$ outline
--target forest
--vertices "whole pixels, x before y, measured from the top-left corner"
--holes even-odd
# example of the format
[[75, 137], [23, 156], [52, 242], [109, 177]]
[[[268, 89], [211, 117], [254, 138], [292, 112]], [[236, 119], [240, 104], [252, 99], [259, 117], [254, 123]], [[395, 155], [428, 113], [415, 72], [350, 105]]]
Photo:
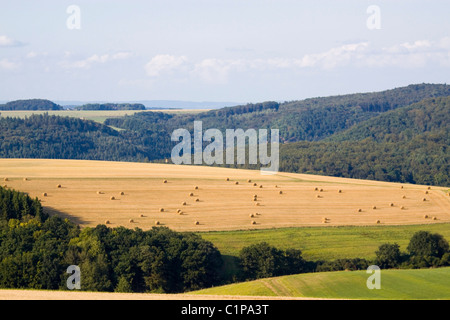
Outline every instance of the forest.
[[81, 269], [81, 290], [91, 291], [126, 292], [180, 293], [228, 283], [292, 274], [345, 270], [362, 270], [375, 263], [382, 268], [422, 268], [450, 266], [449, 244], [443, 236], [425, 231], [417, 231], [411, 238], [405, 252], [401, 252], [397, 244], [386, 243], [379, 246], [374, 261], [359, 258], [328, 261], [309, 261], [304, 259], [300, 250], [296, 249], [281, 250], [264, 242], [253, 244], [242, 248], [237, 259], [237, 269], [231, 277], [224, 269], [223, 258], [219, 250], [210, 242], [191, 232], [176, 232], [164, 227], [155, 227], [146, 231], [121, 227], [111, 228], [101, 224], [94, 227], [81, 228], [77, 225], [56, 215], [50, 216], [44, 213], [39, 199], [32, 199], [24, 193], [0, 187], [0, 288], [67, 290], [67, 267], [75, 265]]
[[63, 110], [63, 107], [54, 103], [51, 101], [43, 99], [29, 99], [27, 100], [17, 100], [8, 102], [5, 104], [0, 104], [0, 111], [3, 110], [5, 111], [10, 110], [42, 110], [46, 111], [55, 110]]
[[[193, 133], [193, 121], [202, 121], [204, 130], [214, 128], [221, 130], [243, 128], [271, 129], [278, 128], [280, 133], [280, 171], [406, 183], [446, 186], [450, 186], [450, 86], [421, 84], [381, 92], [306, 99], [301, 101], [256, 103], [193, 114], [187, 113], [139, 112], [134, 115], [108, 119], [102, 124], [76, 118], [36, 115], [24, 119], [0, 118], [0, 158], [15, 158], [86, 159], [96, 160], [164, 162], [171, 159], [171, 151], [177, 142], [170, 141], [174, 129], [183, 128]], [[260, 169], [253, 165], [233, 165], [238, 168]]]

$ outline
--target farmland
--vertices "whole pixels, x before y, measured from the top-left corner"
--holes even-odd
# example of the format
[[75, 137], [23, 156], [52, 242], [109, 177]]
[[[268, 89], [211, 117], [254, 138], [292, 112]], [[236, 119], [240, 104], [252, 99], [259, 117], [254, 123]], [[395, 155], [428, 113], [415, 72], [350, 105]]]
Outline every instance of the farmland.
[[281, 297], [302, 297], [336, 299], [394, 299], [398, 300], [407, 299], [450, 299], [450, 268], [441, 268], [437, 269], [405, 270], [382, 270], [381, 275], [381, 288], [369, 290], [366, 285], [368, 274], [364, 271], [345, 272], [347, 271], [303, 274], [264, 279], [196, 291], [203, 296], [208, 294], [215, 295], [219, 294], [230, 295]]
[[324, 226], [356, 226], [434, 224], [450, 221], [450, 201], [445, 188], [410, 185], [299, 174], [282, 173], [268, 176], [260, 175], [259, 171], [193, 166], [181, 166], [160, 164], [68, 160], [53, 160], [1, 159], [0, 176], [9, 180], [2, 182], [8, 187], [29, 193], [33, 197], [39, 197], [48, 213], [57, 212], [82, 226], [95, 226], [108, 220], [111, 226], [138, 227], [145, 230], [155, 226], [155, 221], [176, 231], [215, 231]]

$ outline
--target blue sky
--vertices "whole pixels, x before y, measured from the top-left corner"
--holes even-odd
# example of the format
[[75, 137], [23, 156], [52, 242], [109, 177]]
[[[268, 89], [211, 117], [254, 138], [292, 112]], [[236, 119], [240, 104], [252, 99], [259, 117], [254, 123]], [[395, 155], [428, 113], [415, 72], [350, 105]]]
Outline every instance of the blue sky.
[[[53, 100], [100, 100], [104, 101], [171, 100], [256, 102], [270, 100], [290, 100], [329, 95], [383, 90], [415, 83], [450, 83], [450, 2], [445, 0], [409, 1], [397, 0], [381, 1], [353, 0], [314, 1], [272, 0], [217, 0], [111, 1], [101, 0], [79, 1], [18, 1], [0, 1], [0, 100], [35, 98], [47, 98]], [[79, 29], [68, 29], [67, 20], [73, 21], [73, 12], [66, 9], [75, 4], [79, 9]], [[368, 20], [379, 22], [379, 28], [368, 28]], [[371, 5], [379, 8], [379, 16], [368, 10]]]

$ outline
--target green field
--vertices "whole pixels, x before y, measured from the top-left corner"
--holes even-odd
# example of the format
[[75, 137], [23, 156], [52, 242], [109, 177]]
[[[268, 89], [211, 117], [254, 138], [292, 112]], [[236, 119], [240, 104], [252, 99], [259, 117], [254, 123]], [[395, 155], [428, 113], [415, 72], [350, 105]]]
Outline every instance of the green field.
[[375, 257], [375, 252], [382, 243], [398, 243], [401, 250], [405, 251], [411, 237], [416, 231], [427, 231], [440, 234], [450, 242], [450, 224], [446, 223], [439, 224], [391, 226], [343, 227], [312, 227], [254, 230], [241, 231], [205, 232], [199, 233], [204, 239], [212, 242], [224, 256], [238, 256], [241, 249], [246, 246], [264, 241], [280, 249], [296, 248], [302, 251], [304, 259], [315, 260], [332, 260], [340, 258], [360, 258], [371, 259]]
[[64, 116], [84, 119], [102, 123], [109, 118], [113, 118], [122, 117], [126, 115], [132, 115], [138, 112], [153, 112], [176, 113], [196, 113], [206, 111], [201, 109], [197, 110], [179, 109], [168, 109], [166, 110], [148, 110], [144, 111], [140, 110], [86, 110], [61, 110], [39, 111], [41, 110], [33, 111], [23, 111], [19, 110], [15, 111], [0, 111], [1, 117], [10, 117], [23, 118], [28, 117], [34, 114], [43, 114], [48, 113], [49, 115]]
[[371, 274], [366, 273], [366, 271], [355, 271], [351, 272], [345, 271], [302, 274], [263, 279], [201, 290], [193, 294], [223, 295], [300, 297], [334, 299], [390, 299], [394, 300], [411, 299], [415, 300], [422, 299], [430, 300], [445, 299], [450, 299], [450, 268], [439, 268], [437, 269], [391, 270], [381, 270], [380, 277], [381, 289], [368, 289], [366, 283]]

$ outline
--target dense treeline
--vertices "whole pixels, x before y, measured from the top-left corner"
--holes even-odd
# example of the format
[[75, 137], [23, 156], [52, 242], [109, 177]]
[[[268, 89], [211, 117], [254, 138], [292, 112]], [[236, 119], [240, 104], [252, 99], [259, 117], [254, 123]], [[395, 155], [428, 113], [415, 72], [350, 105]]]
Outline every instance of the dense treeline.
[[401, 252], [398, 245], [388, 243], [380, 245], [373, 261], [362, 259], [340, 259], [332, 261], [308, 261], [304, 259], [300, 250], [294, 249], [280, 250], [264, 242], [255, 244], [242, 248], [238, 258], [238, 269], [226, 277], [222, 269], [223, 262], [221, 254], [213, 244], [190, 232], [176, 232], [164, 227], [154, 227], [146, 232], [138, 228], [132, 230], [124, 227], [110, 228], [104, 225], [99, 225], [94, 228], [87, 227], [82, 229], [73, 223], [56, 215], [50, 216], [44, 214], [38, 199], [32, 199], [26, 194], [0, 187], [0, 207], [2, 214], [0, 218], [0, 288], [67, 289], [67, 268], [72, 265], [79, 266], [81, 274], [81, 290], [117, 292], [148, 292], [171, 293], [184, 292], [236, 281], [241, 281], [292, 274], [311, 272], [366, 269], [370, 264], [375, 264], [382, 268], [417, 268], [450, 266], [449, 243], [440, 235], [422, 231], [416, 232], [411, 238], [405, 252]]
[[74, 108], [77, 110], [144, 110], [146, 109], [144, 105], [136, 103], [137, 104], [123, 103], [106, 103], [102, 104], [87, 104]]
[[148, 156], [132, 141], [125, 137], [121, 133], [106, 126], [90, 121], [86, 121], [75, 118], [45, 115], [33, 115], [25, 119], [13, 118], [0, 118], [0, 157], [9, 158], [38, 158], [61, 159], [79, 159], [125, 161], [146, 161]]
[[280, 170], [291, 172], [320, 174], [334, 176], [384, 181], [446, 186], [450, 186], [450, 97], [425, 100], [421, 102], [386, 113], [356, 126], [351, 129], [320, 142], [300, 142], [281, 146], [281, 151]]
[[63, 107], [52, 102], [48, 100], [42, 99], [30, 99], [26, 100], [17, 100], [8, 102], [0, 105], [0, 111], [3, 110], [48, 110], [46, 111], [53, 110], [63, 110]]
[[27, 194], [20, 192], [1, 187], [0, 188], [0, 220], [7, 221], [11, 219], [24, 220], [35, 218], [39, 221], [44, 221], [47, 217], [44, 213], [40, 202], [37, 198], [32, 200]]
[[450, 254], [449, 245], [446, 239], [440, 234], [435, 234], [425, 231], [417, 231], [411, 238], [405, 252], [401, 252], [398, 244], [394, 243], [387, 243], [380, 245], [378, 249], [375, 253], [375, 259], [371, 260], [358, 258], [348, 259], [337, 259], [333, 261], [307, 261], [303, 258], [300, 250], [289, 249], [285, 251], [274, 247], [265, 242], [255, 244], [241, 249], [239, 257], [239, 263], [241, 268], [239, 277], [241, 281], [285, 275], [309, 272], [322, 272], [348, 270], [350, 271], [359, 270], [365, 270], [371, 265], [376, 265], [382, 269], [398, 268], [403, 269], [437, 267], [450, 266]]
[[30, 199], [27, 195], [0, 187], [1, 210], [5, 213], [0, 218], [0, 288], [66, 289], [67, 271], [69, 265], [79, 265], [82, 278], [81, 289], [91, 291], [150, 292], [181, 292], [203, 288], [219, 283], [222, 260], [220, 253], [212, 244], [192, 233], [177, 233], [164, 227], [143, 231], [139, 229], [132, 230], [121, 227], [112, 229], [102, 225], [92, 228], [81, 229], [74, 224], [57, 216], [49, 217], [43, 214], [39, 201]]

